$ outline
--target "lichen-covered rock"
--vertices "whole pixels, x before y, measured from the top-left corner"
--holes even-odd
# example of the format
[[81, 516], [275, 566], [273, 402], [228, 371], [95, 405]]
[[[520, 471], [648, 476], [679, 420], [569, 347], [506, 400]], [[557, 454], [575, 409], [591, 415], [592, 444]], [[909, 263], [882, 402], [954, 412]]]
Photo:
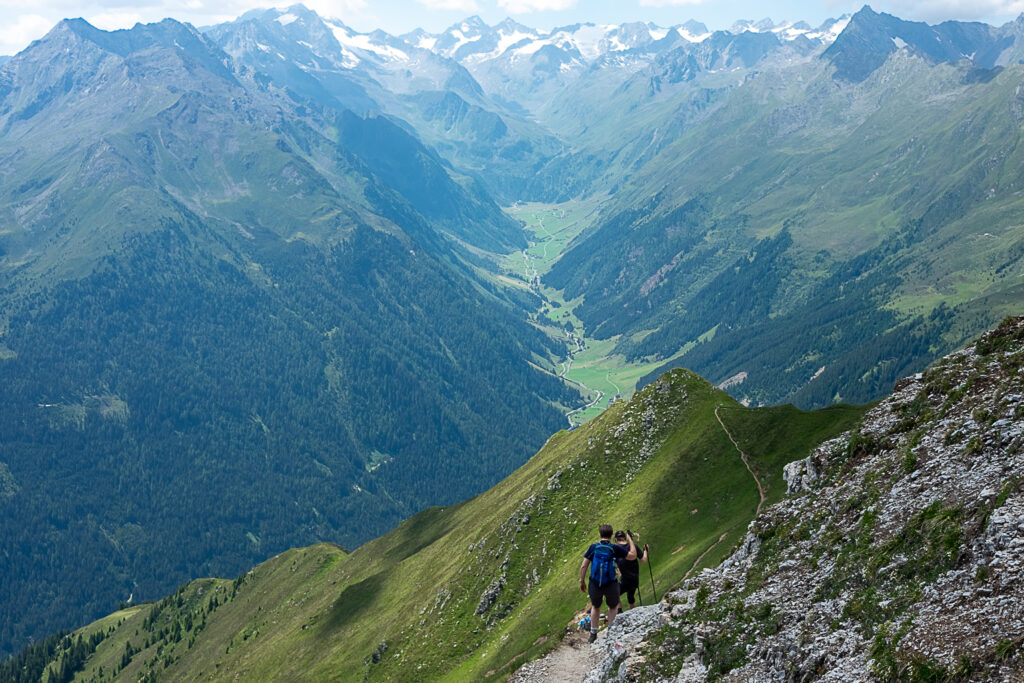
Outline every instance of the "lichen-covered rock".
[[500, 578], [494, 581], [486, 588], [482, 594], [476, 610], [476, 615], [481, 615], [487, 612], [494, 604], [497, 600], [504, 586], [504, 580]]
[[[634, 608], [620, 614], [612, 625], [604, 631], [593, 647], [597, 652], [597, 663], [583, 680], [587, 683], [596, 683], [600, 681], [619, 681], [632, 680], [630, 673], [636, 669], [637, 658], [643, 658], [639, 648], [648, 633], [664, 625], [662, 614], [666, 611], [663, 603], [649, 606]], [[614, 669], [618, 670], [615, 676], [609, 675]]]
[[831, 446], [837, 444], [838, 440], [828, 442], [814, 453], [804, 459], [792, 462], [783, 467], [783, 478], [787, 486], [787, 495], [792, 495], [805, 491], [809, 491], [816, 487], [819, 482], [821, 474], [827, 466], [827, 456], [831, 451]]

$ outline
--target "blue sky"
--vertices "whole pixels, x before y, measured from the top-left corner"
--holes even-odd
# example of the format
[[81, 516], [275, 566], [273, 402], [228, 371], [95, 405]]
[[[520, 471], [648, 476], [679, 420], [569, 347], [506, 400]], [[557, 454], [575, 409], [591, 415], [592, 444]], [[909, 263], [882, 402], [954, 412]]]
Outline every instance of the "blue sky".
[[[804, 20], [815, 26], [827, 18], [855, 11], [864, 3], [841, 0], [778, 0], [771, 2], [704, 0], [308, 0], [304, 4], [325, 16], [339, 18], [361, 32], [380, 28], [397, 35], [419, 26], [435, 33], [474, 13], [493, 25], [508, 15], [526, 25], [545, 29], [578, 22], [619, 23], [644, 19], [664, 26], [682, 23], [691, 18], [705, 23], [710, 29], [727, 28], [738, 19]], [[14, 54], [47, 32], [60, 19], [80, 16], [103, 29], [127, 28], [138, 22], [153, 22], [169, 16], [201, 26], [229, 20], [255, 7], [289, 4], [254, 0], [36, 0], [31, 4], [22, 0], [0, 0], [0, 54]], [[946, 19], [977, 20], [1000, 25], [1024, 12], [1024, 0], [887, 0], [871, 3], [875, 11], [886, 11], [904, 18], [935, 23]]]

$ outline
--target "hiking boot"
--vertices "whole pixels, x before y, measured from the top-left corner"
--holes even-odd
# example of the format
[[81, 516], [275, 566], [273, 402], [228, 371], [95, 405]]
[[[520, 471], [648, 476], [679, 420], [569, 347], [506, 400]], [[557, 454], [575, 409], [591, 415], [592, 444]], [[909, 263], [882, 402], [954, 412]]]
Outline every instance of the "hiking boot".
[[597, 637], [597, 632], [595, 631], [591, 631], [589, 636], [588, 643], [593, 643], [596, 641]]

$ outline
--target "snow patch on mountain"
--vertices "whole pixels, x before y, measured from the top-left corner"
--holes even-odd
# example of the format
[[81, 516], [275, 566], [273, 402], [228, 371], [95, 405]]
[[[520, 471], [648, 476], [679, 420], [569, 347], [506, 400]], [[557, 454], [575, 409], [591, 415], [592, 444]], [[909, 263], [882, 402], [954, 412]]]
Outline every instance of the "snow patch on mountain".
[[730, 29], [730, 32], [734, 34], [740, 34], [745, 32], [758, 33], [769, 31], [775, 27], [774, 22], [770, 19], [766, 18], [759, 21], [741, 20], [735, 22]]
[[504, 53], [507, 49], [527, 39], [536, 37], [535, 35], [519, 31], [516, 31], [510, 34], [501, 33], [499, 38], [498, 45], [493, 54], [499, 56]]
[[817, 31], [807, 34], [807, 37], [814, 40], [819, 40], [826, 44], [831, 44], [845, 30], [851, 19], [851, 15], [847, 14], [836, 20], [831, 19], [825, 22]]
[[734, 34], [740, 34], [745, 32], [758, 33], [773, 33], [783, 40], [792, 41], [802, 36], [808, 39], [826, 44], [832, 43], [844, 29], [849, 22], [851, 17], [847, 14], [838, 19], [828, 19], [817, 29], [813, 29], [804, 22], [791, 22], [785, 21], [778, 23], [766, 18], [756, 22], [750, 21], [737, 21], [729, 31]]
[[704, 41], [712, 35], [711, 31], [699, 34], [695, 34], [682, 27], [678, 27], [676, 31], [682, 38], [692, 43], [700, 43]]
[[[503, 30], [498, 33], [496, 46], [491, 52], [482, 52], [470, 55], [464, 59], [468, 62], [477, 62], [500, 58], [511, 48], [525, 42], [529, 45], [538, 44], [536, 49], [540, 49], [545, 43], [537, 40], [538, 33], [529, 33], [516, 29], [511, 32], [507, 32]], [[474, 42], [480, 40], [482, 36], [474, 38]], [[457, 47], [450, 50], [453, 54]]]
[[512, 54], [522, 56], [529, 56], [534, 54], [547, 45], [553, 45], [553, 41], [549, 39], [541, 39], [539, 40], [535, 40], [514, 49]]
[[562, 30], [552, 34], [553, 41], [564, 48], [568, 45], [574, 47], [587, 59], [595, 59], [605, 52], [608, 34], [617, 27], [600, 25], [585, 24], [575, 27], [574, 31]]
[[344, 48], [352, 48], [373, 54], [386, 60], [395, 61], [409, 61], [409, 55], [405, 52], [389, 45], [374, 42], [371, 36], [364, 34], [352, 33], [342, 24], [327, 21], [325, 23], [330, 29], [338, 42], [342, 47], [343, 52], [358, 64], [360, 59]]
[[448, 54], [452, 55], [458, 51], [463, 46], [470, 43], [479, 41], [482, 37], [481, 35], [467, 36], [468, 28], [464, 23], [461, 30], [456, 29], [449, 32], [457, 41], [454, 46], [447, 50]]

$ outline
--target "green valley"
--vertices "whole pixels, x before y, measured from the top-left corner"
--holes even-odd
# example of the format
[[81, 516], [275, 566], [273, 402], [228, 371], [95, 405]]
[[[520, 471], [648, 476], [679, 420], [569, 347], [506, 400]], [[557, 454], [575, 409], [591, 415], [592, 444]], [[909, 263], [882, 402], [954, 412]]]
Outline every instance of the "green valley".
[[[1023, 73], [1017, 64], [984, 67], [962, 62], [935, 63], [911, 50], [893, 52], [864, 80], [846, 83], [827, 52], [819, 58], [765, 63], [729, 96], [693, 105], [714, 111], [683, 127], [660, 124], [658, 142], [628, 174], [613, 170], [599, 186], [619, 185], [599, 219], [554, 263], [542, 282], [575, 302], [574, 313], [592, 338], [615, 341], [615, 352], [632, 362], [663, 361], [645, 382], [669, 367], [688, 366], [719, 383], [742, 374], [746, 380], [729, 391], [761, 405], [790, 400], [806, 408], [838, 400], [867, 401], [880, 395], [896, 378], [952, 349], [1019, 308], [1022, 271], [1017, 178], [1019, 173], [1017, 89]], [[633, 78], [633, 108], [610, 107], [611, 112], [661, 113], [666, 92], [640, 89], [651, 71]], [[685, 110], [714, 76], [701, 74], [671, 85]], [[900, 22], [866, 9], [851, 19], [851, 30], [878, 30], [878, 24]]]
[[507, 280], [521, 281], [540, 297], [541, 306], [537, 315], [565, 332], [567, 356], [561, 364], [559, 374], [579, 388], [587, 402], [585, 406], [569, 412], [568, 417], [571, 425], [580, 425], [599, 415], [617, 400], [628, 399], [634, 392], [638, 381], [659, 367], [664, 361], [653, 362], [631, 361], [617, 351], [617, 339], [603, 340], [589, 337], [585, 327], [573, 310], [582, 302], [582, 298], [566, 302], [562, 292], [544, 284], [543, 279], [564, 252], [595, 225], [608, 198], [601, 195], [558, 204], [518, 203], [506, 209], [509, 215], [524, 222], [529, 246], [520, 252], [507, 255], [497, 260]]

